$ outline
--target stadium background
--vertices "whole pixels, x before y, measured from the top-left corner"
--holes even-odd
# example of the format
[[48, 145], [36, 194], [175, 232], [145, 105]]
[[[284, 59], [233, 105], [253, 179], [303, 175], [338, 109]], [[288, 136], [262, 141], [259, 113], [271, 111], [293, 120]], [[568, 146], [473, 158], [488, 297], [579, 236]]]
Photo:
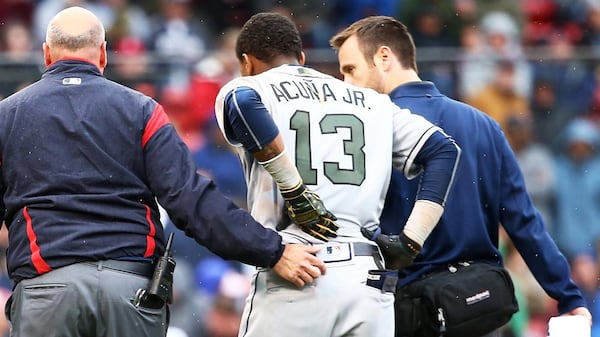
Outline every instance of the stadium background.
[[[278, 11], [292, 17], [301, 32], [309, 66], [339, 77], [336, 55], [328, 45], [328, 39], [341, 28], [366, 15], [376, 14], [393, 16], [403, 21], [412, 33], [417, 47], [421, 79], [434, 81], [444, 94], [468, 102], [489, 114], [501, 124], [517, 155], [533, 200], [545, 218], [547, 227], [571, 263], [573, 278], [584, 292], [594, 316], [600, 317], [598, 242], [600, 237], [600, 157], [598, 153], [600, 116], [600, 0], [279, 0], [94, 0], [0, 0], [0, 100], [36, 80], [43, 71], [41, 48], [47, 23], [53, 15], [66, 6], [79, 5], [94, 11], [105, 24], [110, 54], [105, 76], [143, 92], [162, 103], [181, 136], [194, 154], [200, 170], [216, 180], [218, 187], [241, 206], [245, 205], [245, 186], [238, 161], [215, 129], [213, 98], [222, 84], [237, 75], [237, 61], [233, 51], [238, 28], [253, 14], [260, 11]], [[175, 279], [175, 302], [172, 306], [170, 337], [236, 337], [240, 313], [249, 284], [249, 267], [221, 260], [176, 230], [175, 251], [178, 262]], [[507, 239], [503, 237], [502, 243], [506, 266], [515, 278], [521, 309], [506, 328], [504, 337], [546, 337], [548, 319], [556, 314], [554, 302], [545, 295]], [[0, 261], [0, 305], [9, 297], [11, 285], [6, 275], [4, 263]], [[7, 335], [7, 323], [0, 314], [0, 337]], [[592, 336], [600, 337], [600, 318], [592, 330]], [[1, 230], [0, 243], [6, 247], [6, 230]], [[171, 232], [172, 226], [165, 215], [165, 227]]]

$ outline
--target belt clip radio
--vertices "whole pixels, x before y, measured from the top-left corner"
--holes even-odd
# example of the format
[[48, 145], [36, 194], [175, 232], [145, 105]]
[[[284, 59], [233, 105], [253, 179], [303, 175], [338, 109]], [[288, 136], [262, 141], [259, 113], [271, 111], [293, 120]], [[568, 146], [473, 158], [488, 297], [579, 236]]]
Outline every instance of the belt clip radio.
[[133, 303], [136, 306], [140, 306], [154, 308], [160, 308], [166, 303], [170, 304], [172, 301], [173, 275], [176, 264], [175, 260], [171, 253], [172, 242], [174, 234], [170, 233], [163, 256], [158, 259], [149, 287], [146, 289], [138, 289]]

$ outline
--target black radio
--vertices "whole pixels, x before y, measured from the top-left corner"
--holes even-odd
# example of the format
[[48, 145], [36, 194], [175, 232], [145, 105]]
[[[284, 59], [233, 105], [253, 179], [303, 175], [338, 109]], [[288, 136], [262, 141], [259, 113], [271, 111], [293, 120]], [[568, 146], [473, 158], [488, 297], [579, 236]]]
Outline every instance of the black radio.
[[176, 263], [171, 253], [172, 242], [174, 234], [170, 233], [163, 256], [160, 257], [156, 263], [154, 273], [149, 286], [147, 289], [139, 288], [133, 302], [135, 306], [140, 306], [150, 308], [160, 308], [166, 303], [172, 303], [173, 281], [173, 275]]

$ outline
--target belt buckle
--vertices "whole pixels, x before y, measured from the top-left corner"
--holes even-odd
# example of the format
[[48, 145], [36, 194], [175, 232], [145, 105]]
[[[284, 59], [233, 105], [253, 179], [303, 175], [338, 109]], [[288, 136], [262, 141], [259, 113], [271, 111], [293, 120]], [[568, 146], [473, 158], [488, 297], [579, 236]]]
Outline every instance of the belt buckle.
[[324, 262], [328, 263], [335, 262], [340, 262], [351, 261], [353, 254], [352, 249], [350, 243], [328, 243], [320, 245], [320, 249], [316, 256]]

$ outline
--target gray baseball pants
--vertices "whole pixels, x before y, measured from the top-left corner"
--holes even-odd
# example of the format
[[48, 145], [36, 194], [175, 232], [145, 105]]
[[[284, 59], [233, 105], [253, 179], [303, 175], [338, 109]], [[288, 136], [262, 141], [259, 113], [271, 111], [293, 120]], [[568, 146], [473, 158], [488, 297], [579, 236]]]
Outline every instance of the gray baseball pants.
[[166, 305], [158, 309], [151, 309], [133, 306], [132, 301], [138, 288], [146, 288], [149, 283], [149, 278], [128, 272], [112, 270], [92, 263], [78, 263], [50, 271], [37, 277], [19, 282], [7, 304], [6, 311], [12, 326], [10, 337], [165, 337], [168, 325], [168, 309]]

